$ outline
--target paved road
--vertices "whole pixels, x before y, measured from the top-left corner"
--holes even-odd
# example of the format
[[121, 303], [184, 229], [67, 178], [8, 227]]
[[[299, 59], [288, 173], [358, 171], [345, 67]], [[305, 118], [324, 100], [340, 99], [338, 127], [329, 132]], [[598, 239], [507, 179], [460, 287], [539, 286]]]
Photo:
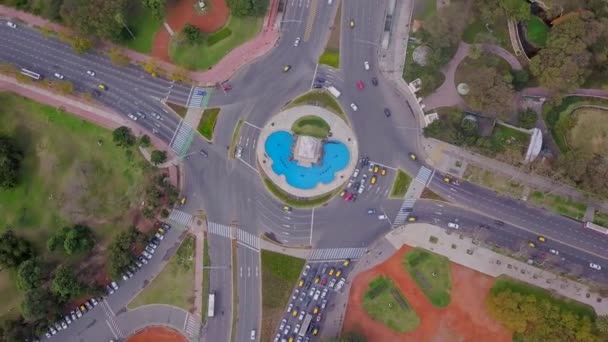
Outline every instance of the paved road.
[[211, 234], [207, 235], [209, 243], [210, 264], [211, 268], [210, 270], [209, 291], [215, 293], [214, 317], [207, 317], [207, 323], [206, 330], [204, 334], [207, 341], [225, 341], [230, 334], [232, 319], [232, 264], [231, 260], [232, 256], [232, 242], [230, 239], [216, 235]]
[[254, 248], [239, 243], [237, 250], [238, 286], [239, 305], [238, 308], [238, 320], [236, 332], [236, 341], [251, 341], [251, 331], [256, 330], [256, 340], [259, 341], [261, 318], [261, 286], [260, 255], [259, 250], [252, 249]]

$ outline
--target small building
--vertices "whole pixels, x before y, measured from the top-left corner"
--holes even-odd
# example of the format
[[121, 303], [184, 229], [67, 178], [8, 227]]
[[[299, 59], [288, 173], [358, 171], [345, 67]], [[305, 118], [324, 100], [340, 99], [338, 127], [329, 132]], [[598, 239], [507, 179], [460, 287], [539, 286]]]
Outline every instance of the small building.
[[323, 140], [313, 137], [300, 135], [302, 136], [297, 136], [293, 150], [293, 156], [294, 160], [296, 160], [298, 164], [305, 167], [309, 167], [313, 164], [318, 164], [322, 154]]

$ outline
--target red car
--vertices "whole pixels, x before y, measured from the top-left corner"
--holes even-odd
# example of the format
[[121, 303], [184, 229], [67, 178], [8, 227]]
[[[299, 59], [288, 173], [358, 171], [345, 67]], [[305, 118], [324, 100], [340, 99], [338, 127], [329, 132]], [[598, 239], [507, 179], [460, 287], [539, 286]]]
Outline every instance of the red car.
[[232, 88], [233, 87], [229, 84], [225, 84], [224, 86], [223, 84], [223, 90], [226, 91], [230, 91]]
[[360, 79], [357, 83], [357, 87], [359, 90], [363, 90], [365, 88], [364, 84]]
[[350, 201], [353, 197], [353, 193], [347, 193], [344, 198], [345, 201]]
[[328, 278], [326, 277], [322, 279], [320, 284], [323, 286], [325, 286], [328, 282]]

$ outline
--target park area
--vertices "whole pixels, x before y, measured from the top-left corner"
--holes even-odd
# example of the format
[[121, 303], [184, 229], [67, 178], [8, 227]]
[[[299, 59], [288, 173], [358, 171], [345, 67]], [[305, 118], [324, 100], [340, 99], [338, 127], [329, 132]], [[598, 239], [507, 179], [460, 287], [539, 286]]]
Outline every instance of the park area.
[[383, 323], [391, 329], [397, 332], [406, 332], [414, 329], [419, 325], [420, 321], [416, 313], [409, 305], [398, 288], [396, 288], [392, 280], [388, 277], [380, 276], [369, 283], [368, 289], [365, 293], [363, 299], [363, 306], [366, 312], [373, 320]]
[[420, 248], [416, 248], [404, 255], [404, 266], [410, 275], [432, 304], [437, 307], [446, 307], [450, 302], [451, 279], [449, 265], [449, 260], [445, 257]]
[[[404, 267], [404, 260], [408, 252], [417, 251], [408, 246], [403, 246], [385, 262], [356, 276], [351, 287], [343, 330], [360, 332], [370, 341], [491, 341], [496, 342], [511, 341], [511, 334], [498, 323], [490, 318], [486, 307], [485, 300], [495, 279], [453, 263], [448, 264], [451, 277], [451, 288], [450, 292], [451, 300], [447, 306], [441, 308], [433, 305]], [[380, 276], [389, 277], [411, 308], [419, 318], [420, 322], [417, 328], [407, 332], [397, 332], [380, 322], [373, 320], [365, 310], [365, 294], [370, 284]], [[427, 262], [421, 263], [428, 267]], [[445, 289], [445, 284], [441, 288]]]
[[204, 110], [201, 119], [197, 128], [198, 132], [208, 141], [213, 141], [213, 137], [214, 129], [216, 125], [218, 117], [220, 113], [221, 108], [209, 108]]

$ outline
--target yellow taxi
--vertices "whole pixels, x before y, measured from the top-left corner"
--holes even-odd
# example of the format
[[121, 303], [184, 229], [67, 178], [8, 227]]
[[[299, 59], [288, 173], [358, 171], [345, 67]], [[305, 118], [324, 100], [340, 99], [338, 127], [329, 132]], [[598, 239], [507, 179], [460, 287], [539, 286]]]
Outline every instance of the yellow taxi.
[[381, 175], [384, 176], [387, 174], [387, 170], [388, 169], [384, 168], [381, 170]]
[[294, 342], [294, 337], [293, 336], [289, 337], [289, 341], [288, 339], [289, 342]]
[[408, 219], [409, 222], [414, 222], [416, 221], [416, 217], [413, 216], [409, 216]]
[[314, 283], [317, 284], [320, 282], [320, 278], [318, 275], [316, 278], [315, 276]]
[[346, 194], [346, 190], [344, 190], [340, 192], [340, 197], [344, 197]]
[[336, 273], [336, 277], [340, 277], [342, 270], [340, 269], [338, 269]]
[[543, 236], [538, 236], [538, 241], [542, 242], [546, 242], [546, 238]]
[[293, 309], [292, 314], [293, 317], [296, 317], [298, 314], [298, 309]]
[[529, 247], [534, 248], [536, 247], [535, 243], [531, 242], [529, 242], [528, 245]]
[[376, 183], [377, 182], [377, 178], [374, 174], [374, 176], [372, 176], [370, 180], [370, 184], [372, 184], [372, 185]]
[[409, 153], [409, 158], [412, 160], [416, 160], [417, 158], [417, 156], [415, 154], [411, 153]]
[[99, 83], [98, 88], [102, 90], [107, 90], [107, 88], [105, 84], [100, 84]]
[[293, 209], [292, 208], [286, 205], [284, 207], [283, 205], [283, 209], [285, 212], [289, 212]]
[[186, 197], [182, 197], [184, 198], [181, 198], [180, 203], [182, 206], [185, 205], [186, 201]]
[[343, 266], [348, 266], [350, 264], [350, 260], [348, 259], [347, 259], [343, 261]]
[[373, 173], [378, 173], [379, 169], [379, 166], [377, 165], [375, 165], [373, 169]]
[[291, 69], [291, 65], [285, 65], [283, 68], [283, 72], [287, 72]]
[[319, 312], [319, 308], [318, 307], [314, 307], [313, 312], [313, 314], [317, 314]]
[[304, 279], [301, 279], [299, 282], [298, 286], [301, 287], [303, 287], [305, 282]]
[[313, 335], [316, 336], [318, 335], [319, 331], [318, 327], [315, 327], [312, 332]]
[[332, 266], [332, 269], [331, 267], [328, 273], [330, 276], [334, 274], [335, 270]]
[[451, 176], [447, 175], [445, 176], [444, 177], [444, 182], [449, 183], [451, 183], [452, 179]]
[[350, 28], [354, 28], [355, 27], [355, 23], [354, 19], [351, 19], [349, 22], [349, 26]]

